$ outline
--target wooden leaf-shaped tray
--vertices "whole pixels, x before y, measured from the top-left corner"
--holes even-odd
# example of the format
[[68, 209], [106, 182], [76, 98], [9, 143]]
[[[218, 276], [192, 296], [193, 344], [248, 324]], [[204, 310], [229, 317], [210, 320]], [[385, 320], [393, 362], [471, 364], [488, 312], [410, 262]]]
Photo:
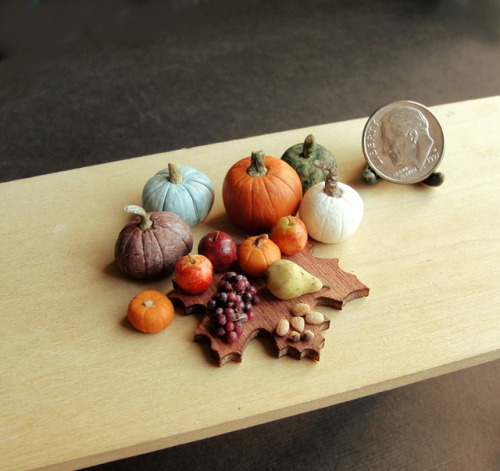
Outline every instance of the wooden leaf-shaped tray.
[[[299, 302], [309, 304], [313, 309], [317, 306], [327, 306], [340, 310], [348, 302], [354, 299], [368, 296], [369, 288], [359, 281], [355, 276], [340, 269], [338, 259], [320, 259], [311, 254], [314, 243], [308, 242], [307, 247], [296, 255], [282, 257], [294, 262], [323, 281], [324, 287], [318, 292], [306, 294], [290, 300], [280, 300], [270, 293], [263, 278], [248, 277], [251, 284], [255, 286], [262, 301], [259, 305], [254, 306], [255, 317], [245, 323], [244, 331], [233, 344], [229, 344], [212, 333], [209, 326], [209, 316], [205, 315], [203, 320], [195, 332], [195, 342], [209, 342], [212, 354], [220, 367], [230, 361], [241, 362], [243, 351], [250, 341], [259, 336], [267, 336], [276, 344], [278, 357], [289, 355], [298, 359], [309, 358], [318, 361], [325, 340], [320, 331], [328, 329], [331, 322], [325, 318], [324, 322], [318, 325], [307, 324], [307, 328], [315, 334], [311, 340], [301, 340], [292, 343], [287, 337], [281, 337], [275, 334], [274, 329], [281, 318], [292, 319], [291, 308]], [[206, 312], [206, 305], [216, 291], [217, 284], [223, 274], [215, 274], [212, 286], [202, 294], [189, 296], [174, 284], [174, 289], [167, 294], [174, 304], [181, 306], [187, 315], [199, 312]], [[234, 271], [241, 272], [236, 265]]]

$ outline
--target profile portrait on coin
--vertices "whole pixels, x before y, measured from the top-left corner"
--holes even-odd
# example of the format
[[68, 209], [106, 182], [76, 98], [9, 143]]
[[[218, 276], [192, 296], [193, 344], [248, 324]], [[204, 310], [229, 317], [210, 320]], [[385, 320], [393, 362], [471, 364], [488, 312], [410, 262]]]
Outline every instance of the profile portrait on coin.
[[408, 107], [401, 107], [387, 112], [381, 119], [381, 133], [383, 144], [383, 155], [389, 157], [395, 167], [402, 167], [409, 166], [420, 169], [426, 162], [431, 153], [435, 152], [434, 143], [429, 131], [429, 124], [426, 118], [419, 110]]

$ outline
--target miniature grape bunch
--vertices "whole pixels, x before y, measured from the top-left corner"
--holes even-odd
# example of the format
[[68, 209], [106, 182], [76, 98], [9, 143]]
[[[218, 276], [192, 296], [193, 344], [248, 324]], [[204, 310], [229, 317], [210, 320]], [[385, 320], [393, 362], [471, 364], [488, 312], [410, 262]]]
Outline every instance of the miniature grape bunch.
[[252, 286], [246, 276], [232, 272], [226, 272], [217, 284], [217, 291], [207, 303], [207, 308], [210, 319], [210, 325], [211, 329], [215, 335], [230, 344], [235, 342], [242, 333], [246, 322], [254, 318], [253, 306], [260, 304], [260, 299], [254, 286]]

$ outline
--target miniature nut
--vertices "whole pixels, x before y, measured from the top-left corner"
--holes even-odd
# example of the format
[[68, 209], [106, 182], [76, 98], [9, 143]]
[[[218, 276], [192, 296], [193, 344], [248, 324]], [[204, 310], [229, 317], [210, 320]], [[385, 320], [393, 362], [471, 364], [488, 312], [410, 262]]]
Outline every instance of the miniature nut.
[[285, 336], [288, 332], [290, 328], [290, 324], [288, 320], [284, 318], [281, 318], [275, 328], [275, 334], [281, 337]]
[[288, 339], [290, 342], [295, 342], [293, 343], [300, 341], [301, 336], [299, 332], [295, 331], [292, 331], [289, 336]]
[[305, 319], [306, 323], [314, 325], [317, 325], [323, 323], [325, 319], [323, 314], [321, 312], [317, 311], [313, 311], [306, 315]]
[[302, 340], [308, 342], [312, 340], [314, 338], [315, 334], [311, 330], [307, 329], [302, 334]]
[[290, 324], [294, 329], [300, 333], [303, 332], [303, 331], [305, 327], [305, 321], [303, 317], [295, 316], [290, 320]]
[[311, 308], [308, 304], [304, 303], [297, 303], [292, 307], [291, 311], [294, 316], [304, 316], [310, 312], [311, 312]]

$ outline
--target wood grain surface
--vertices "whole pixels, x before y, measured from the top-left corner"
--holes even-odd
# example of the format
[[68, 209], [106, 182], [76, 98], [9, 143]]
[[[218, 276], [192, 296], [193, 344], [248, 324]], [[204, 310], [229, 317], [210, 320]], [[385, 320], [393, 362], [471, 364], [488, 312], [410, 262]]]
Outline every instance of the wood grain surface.
[[[499, 228], [498, 194], [500, 169], [498, 127], [500, 119], [500, 96], [432, 107], [445, 132], [446, 155], [439, 170], [446, 174], [445, 184], [438, 188], [381, 183], [371, 188], [359, 183], [364, 164], [360, 141], [365, 118], [149, 156], [1, 184], [0, 196], [3, 227], [0, 248], [0, 334], [0, 470], [78, 468], [179, 444], [324, 407], [500, 358]], [[227, 168], [237, 160], [260, 148], [275, 157], [310, 133], [336, 154], [341, 180], [357, 189], [365, 202], [365, 217], [359, 230], [351, 239], [336, 245], [317, 245], [315, 256], [340, 259], [340, 268], [355, 275], [370, 288], [370, 296], [353, 300], [342, 309], [320, 308], [330, 321], [320, 362], [273, 358], [265, 341], [252, 341], [245, 351], [245, 361], [214, 369], [208, 348], [203, 351], [192, 339], [201, 317], [177, 315], [169, 329], [151, 336], [132, 330], [125, 318], [128, 301], [145, 287], [167, 292], [173, 287], [170, 278], [152, 283], [124, 279], [113, 262], [113, 247], [119, 231], [130, 217], [123, 213], [123, 205], [140, 203], [142, 187], [149, 177], [175, 159], [210, 175], [218, 191], [210, 217], [193, 229], [195, 244], [205, 233], [217, 229], [231, 233], [238, 242], [244, 237], [225, 216], [219, 190]]]

